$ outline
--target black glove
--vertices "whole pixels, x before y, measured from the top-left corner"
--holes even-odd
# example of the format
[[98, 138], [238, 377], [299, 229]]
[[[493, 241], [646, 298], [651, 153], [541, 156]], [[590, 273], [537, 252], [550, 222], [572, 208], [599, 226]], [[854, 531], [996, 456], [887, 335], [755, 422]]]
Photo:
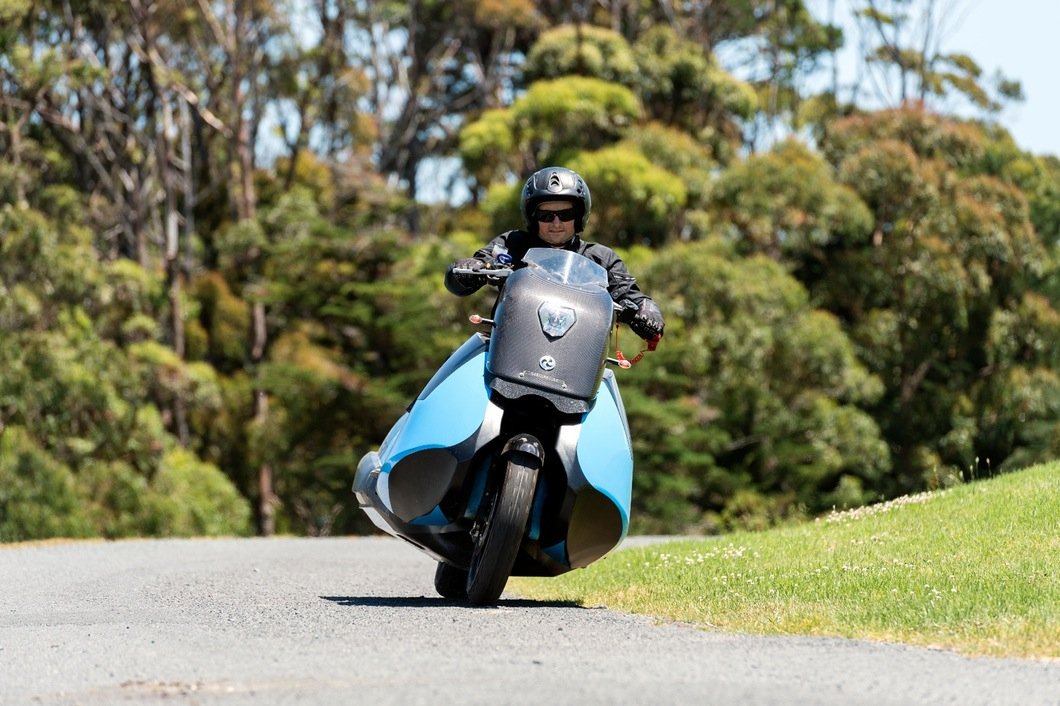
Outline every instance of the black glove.
[[453, 273], [453, 276], [461, 286], [470, 289], [477, 289], [486, 283], [486, 275], [480, 272], [485, 266], [484, 262], [475, 258], [464, 258], [453, 263], [450, 269], [461, 269], [474, 270], [474, 273]]
[[647, 341], [661, 337], [664, 332], [665, 323], [661, 312], [656, 304], [650, 299], [645, 299], [641, 303], [638, 311], [629, 324], [631, 330], [638, 336]]

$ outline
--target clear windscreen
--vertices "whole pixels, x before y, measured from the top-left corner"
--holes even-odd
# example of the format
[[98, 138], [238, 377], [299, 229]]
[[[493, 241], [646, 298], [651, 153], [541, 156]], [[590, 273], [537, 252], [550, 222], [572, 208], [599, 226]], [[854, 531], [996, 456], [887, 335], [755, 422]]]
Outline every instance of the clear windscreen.
[[586, 288], [598, 287], [606, 290], [608, 283], [607, 272], [603, 267], [588, 258], [568, 250], [545, 248], [531, 248], [522, 259], [528, 267], [534, 269], [536, 274], [561, 283]]

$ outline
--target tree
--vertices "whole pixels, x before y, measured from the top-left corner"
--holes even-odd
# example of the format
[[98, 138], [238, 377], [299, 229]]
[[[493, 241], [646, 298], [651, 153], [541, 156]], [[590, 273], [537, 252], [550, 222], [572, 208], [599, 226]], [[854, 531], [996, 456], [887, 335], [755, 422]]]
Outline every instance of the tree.
[[107, 247], [146, 266], [156, 190], [154, 179], [154, 120], [136, 121], [145, 104], [154, 100], [142, 70], [138, 70], [133, 43], [121, 39], [134, 33], [134, 25], [121, 3], [101, 3], [89, 9], [63, 2], [29, 2], [20, 24], [19, 40], [6, 54], [3, 100], [6, 109], [25, 116], [12, 122], [9, 132], [14, 140], [28, 124], [26, 117], [35, 116], [62, 147], [75, 175], [88, 193], [102, 196], [103, 212], [96, 214]]
[[[979, 129], [912, 109], [847, 119], [833, 125], [825, 150], [841, 181], [856, 191], [872, 212], [875, 223], [871, 238], [852, 243], [828, 257], [825, 277], [812, 284], [813, 297], [844, 320], [863, 360], [884, 381], [887, 391], [875, 411], [896, 458], [893, 493], [917, 488], [934, 478], [963, 473], [979, 459], [995, 468], [1003, 465], [1017, 445], [995, 443], [990, 428], [1001, 400], [1026, 395], [1018, 390], [1054, 364], [1049, 354], [1030, 345], [1016, 354], [989, 333], [1004, 321], [1021, 320], [1030, 331], [1051, 327], [1051, 306], [1030, 297], [1036, 269], [1049, 260], [1029, 219], [1028, 202], [1016, 186], [981, 171], [986, 144]], [[1049, 403], [1036, 409], [1042, 423], [1055, 424]]]
[[[941, 2], [935, 0], [865, 0], [856, 13], [866, 52], [866, 71], [870, 80], [856, 84], [851, 103], [859, 102], [857, 92], [861, 86], [872, 86], [876, 94], [875, 98], [887, 107], [897, 107], [912, 102], [934, 107], [934, 101], [944, 99], [954, 93], [986, 113], [995, 113], [1001, 109], [1003, 101], [1023, 99], [1020, 84], [998, 75], [993, 86], [984, 85], [981, 66], [971, 57], [964, 54], [944, 53], [942, 47], [947, 29], [946, 19], [960, 16], [959, 0]], [[921, 13], [917, 19], [911, 15], [918, 5]]]
[[533, 44], [524, 64], [521, 76], [525, 86], [540, 80], [551, 80], [570, 75], [591, 77], [633, 88], [637, 83], [638, 66], [629, 42], [618, 33], [601, 27], [579, 23], [559, 25], [542, 33]]
[[637, 94], [647, 116], [665, 125], [690, 133], [710, 148], [717, 158], [728, 158], [742, 141], [740, 122], [752, 117], [756, 104], [752, 89], [721, 68], [710, 53], [694, 41], [683, 38], [670, 27], [662, 25], [643, 32], [632, 45], [616, 32], [579, 23], [556, 27], [541, 34], [528, 55], [523, 74], [529, 93], [537, 82], [549, 81], [542, 86], [555, 87], [554, 81], [565, 76], [583, 76], [627, 87]]
[[810, 307], [807, 292], [776, 263], [766, 257], [737, 258], [719, 241], [671, 246], [637, 268], [644, 271], [645, 288], [662, 303], [669, 320], [667, 335], [656, 353], [644, 359], [635, 374], [622, 380], [637, 459], [635, 503], [647, 528], [751, 526], [825, 509], [833, 504], [853, 506], [874, 498], [879, 481], [890, 469], [890, 457], [876, 424], [863, 408], [876, 402], [883, 390], [879, 379], [864, 368], [835, 316]]
[[[192, 414], [202, 413], [216, 404], [213, 370], [186, 364], [167, 346], [160, 344], [159, 313], [166, 300], [161, 281], [129, 260], [99, 262], [92, 249], [92, 238], [85, 228], [70, 224], [60, 227], [34, 211], [6, 207], [0, 211], [0, 367], [5, 371], [0, 383], [0, 476], [9, 491], [0, 500], [0, 531], [5, 541], [56, 536], [124, 536], [148, 533], [241, 533], [247, 530], [248, 507], [219, 469], [206, 465], [178, 450], [177, 439], [164, 430], [172, 396], [183, 396]], [[194, 474], [186, 486], [169, 487], [160, 479], [175, 457]], [[187, 513], [203, 518], [201, 525], [173, 524], [164, 518]], [[161, 514], [152, 509], [162, 496], [173, 511]]]
[[91, 527], [77, 493], [74, 479], [70, 471], [37, 445], [22, 427], [7, 427], [0, 436], [0, 480], [6, 489], [0, 497], [0, 541], [8, 542], [56, 536], [83, 537], [91, 535]]
[[732, 165], [712, 184], [710, 210], [719, 227], [731, 238], [737, 251], [746, 255], [761, 253], [790, 266], [804, 284], [811, 286], [827, 264], [829, 253], [866, 241], [872, 232], [872, 215], [853, 189], [836, 182], [833, 170], [822, 158], [795, 140], [788, 140], [774, 146], [769, 152]]
[[[631, 127], [640, 116], [641, 108], [636, 96], [627, 88], [598, 79], [570, 76], [561, 79], [538, 81], [507, 110], [489, 112], [480, 121], [470, 124], [461, 134], [461, 155], [469, 171], [487, 181], [481, 187], [506, 182], [511, 176], [520, 177], [546, 165], [562, 162], [581, 149], [592, 149], [612, 144]], [[506, 159], [494, 160], [504, 154]]]
[[[400, 178], [411, 200], [419, 194], [418, 170], [428, 155], [443, 155], [455, 145], [455, 138], [466, 114], [500, 105], [503, 95], [510, 91], [515, 53], [523, 51], [538, 21], [528, 0], [498, 3], [483, 0], [391, 2], [357, 2], [347, 1], [354, 40], [350, 48], [351, 63], [362, 70], [368, 81], [366, 100], [379, 147], [376, 167], [380, 172]], [[417, 208], [409, 208], [408, 224], [413, 233], [418, 231]]]
[[[767, 137], [774, 138], [790, 130], [800, 131], [820, 101], [806, 95], [806, 81], [818, 71], [826, 54], [833, 55], [842, 45], [843, 31], [835, 25], [818, 23], [801, 0], [787, 1], [773, 3], [772, 11], [762, 19], [756, 38], [758, 45], [756, 67], [751, 83], [757, 88], [758, 104], [763, 111], [754, 126], [753, 145], [756, 141], [760, 130], [768, 129]], [[810, 97], [809, 106], [803, 103]]]
[[[1015, 86], [991, 87], [967, 58], [943, 53], [941, 2], [866, 2], [861, 20], [875, 71], [914, 106], [867, 114], [835, 91], [807, 98], [808, 78], [839, 38], [833, 27], [815, 22], [800, 0], [662, 3], [462, 0], [262, 2], [0, 0], [0, 405], [0, 467], [9, 516], [50, 515], [31, 532], [126, 536], [141, 533], [244, 532], [252, 503], [258, 530], [319, 534], [368, 530], [348, 493], [350, 471], [468, 331], [464, 316], [489, 309], [490, 297], [455, 299], [441, 285], [444, 265], [480, 246], [489, 233], [519, 226], [519, 185], [537, 167], [560, 162], [584, 174], [595, 197], [586, 237], [616, 245], [668, 316], [668, 337], [623, 386], [637, 442], [637, 503], [645, 530], [748, 526], [895, 494], [1056, 454], [1060, 437], [1056, 351], [1060, 177], [1057, 159], [1022, 153], [989, 113]], [[456, 155], [462, 160], [449, 186], [466, 179], [474, 197], [457, 209], [421, 203], [423, 167]], [[966, 95], [988, 101], [980, 124], [930, 112]], [[759, 129], [801, 137], [810, 123], [814, 144], [782, 138], [757, 155]], [[905, 16], [926, 5], [921, 35]]]
[[758, 104], [750, 86], [736, 79], [718, 66], [712, 55], [693, 41], [682, 38], [669, 28], [660, 26], [649, 30], [634, 44], [639, 70], [639, 92], [649, 115], [663, 124], [688, 132], [710, 148], [717, 159], [727, 161], [742, 142], [741, 121], [750, 118]]

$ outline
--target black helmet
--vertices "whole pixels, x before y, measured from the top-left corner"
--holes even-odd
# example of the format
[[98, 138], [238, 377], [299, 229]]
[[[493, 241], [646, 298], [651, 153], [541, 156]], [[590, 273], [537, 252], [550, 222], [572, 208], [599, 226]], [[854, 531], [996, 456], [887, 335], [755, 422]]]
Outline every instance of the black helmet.
[[527, 180], [521, 193], [520, 202], [520, 209], [524, 217], [528, 230], [535, 232], [535, 225], [531, 216], [538, 204], [546, 201], [561, 200], [571, 201], [578, 209], [578, 215], [575, 221], [575, 233], [581, 232], [591, 209], [591, 195], [588, 187], [582, 178], [574, 171], [561, 167], [546, 167], [532, 174]]

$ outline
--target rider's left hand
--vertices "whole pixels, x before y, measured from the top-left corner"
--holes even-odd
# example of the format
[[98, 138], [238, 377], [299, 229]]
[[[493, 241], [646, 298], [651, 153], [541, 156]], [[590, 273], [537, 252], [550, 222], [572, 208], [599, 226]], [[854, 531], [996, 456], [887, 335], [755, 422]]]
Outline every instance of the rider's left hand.
[[633, 332], [646, 341], [661, 338], [664, 332], [665, 324], [662, 314], [654, 302], [649, 299], [642, 302], [639, 310], [630, 322], [629, 326]]

